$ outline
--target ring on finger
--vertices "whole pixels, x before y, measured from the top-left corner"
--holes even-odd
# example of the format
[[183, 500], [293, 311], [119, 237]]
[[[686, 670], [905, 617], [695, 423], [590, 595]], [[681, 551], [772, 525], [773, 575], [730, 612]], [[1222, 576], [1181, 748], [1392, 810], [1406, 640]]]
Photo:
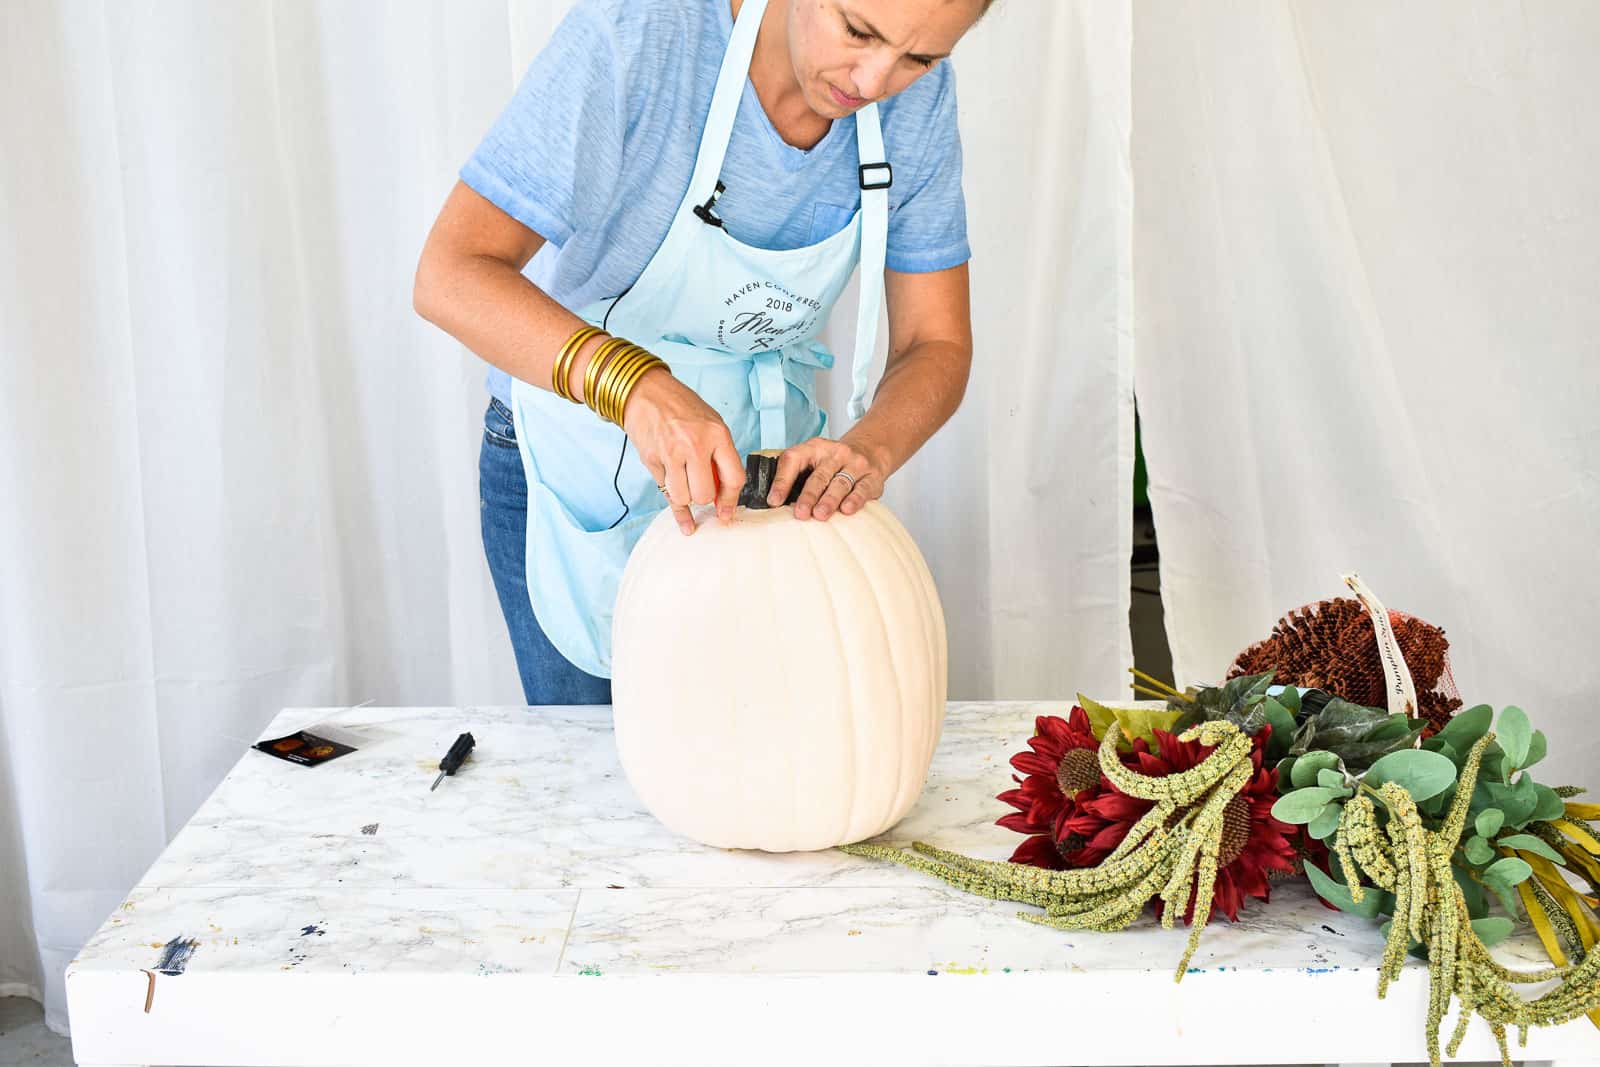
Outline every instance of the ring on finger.
[[853, 475], [842, 469], [833, 475], [833, 479], [844, 478], [848, 484], [847, 493], [854, 489], [857, 479]]

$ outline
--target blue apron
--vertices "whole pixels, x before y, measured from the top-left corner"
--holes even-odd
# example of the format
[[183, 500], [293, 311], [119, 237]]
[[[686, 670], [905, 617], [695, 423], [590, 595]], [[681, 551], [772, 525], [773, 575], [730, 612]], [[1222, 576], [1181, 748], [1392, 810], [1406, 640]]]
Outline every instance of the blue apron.
[[[859, 260], [863, 272], [849, 411], [857, 419], [865, 410], [883, 293], [889, 176], [876, 103], [856, 112], [863, 203], [843, 230], [816, 244], [787, 252], [753, 247], [731, 237], [713, 214], [717, 185], [767, 0], [744, 0], [730, 37], [688, 190], [660, 247], [624, 297], [603, 300], [577, 311], [580, 318], [649, 349], [725, 419], [741, 456], [757, 449], [785, 448], [824, 433], [828, 420], [815, 399], [814, 370], [833, 366], [833, 355], [816, 339]], [[542, 631], [567, 660], [592, 675], [610, 678], [612, 614], [619, 580], [629, 554], [646, 526], [668, 504], [621, 429], [587, 409], [513, 377], [511, 409], [528, 485], [526, 572], [531, 603]]]

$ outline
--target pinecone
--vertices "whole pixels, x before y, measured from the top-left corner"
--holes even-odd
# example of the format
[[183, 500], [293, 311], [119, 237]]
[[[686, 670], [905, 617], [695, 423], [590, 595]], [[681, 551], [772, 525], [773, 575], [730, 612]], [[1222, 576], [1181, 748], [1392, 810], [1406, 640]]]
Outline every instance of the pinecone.
[[[1322, 689], [1364, 706], [1383, 707], [1387, 705], [1387, 684], [1374, 626], [1359, 600], [1335, 597], [1290, 612], [1278, 621], [1269, 637], [1250, 646], [1236, 658], [1227, 678], [1273, 671], [1275, 683]], [[1439, 730], [1462, 703], [1447, 679], [1447, 642], [1443, 630], [1404, 613], [1390, 612], [1390, 621], [1418, 694], [1419, 714], [1429, 722], [1428, 735]]]
[[1462, 705], [1462, 698], [1435, 690], [1418, 693], [1419, 711], [1429, 724], [1423, 735], [1426, 738], [1440, 731]]

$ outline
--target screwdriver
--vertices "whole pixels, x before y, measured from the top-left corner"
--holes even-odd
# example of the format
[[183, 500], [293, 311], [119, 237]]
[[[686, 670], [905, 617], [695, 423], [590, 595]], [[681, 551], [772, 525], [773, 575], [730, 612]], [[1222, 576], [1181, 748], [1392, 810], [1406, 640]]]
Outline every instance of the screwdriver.
[[468, 732], [460, 734], [439, 764], [440, 771], [429, 791], [435, 790], [442, 779], [447, 775], [453, 776], [470, 753], [475, 744], [472, 734]]

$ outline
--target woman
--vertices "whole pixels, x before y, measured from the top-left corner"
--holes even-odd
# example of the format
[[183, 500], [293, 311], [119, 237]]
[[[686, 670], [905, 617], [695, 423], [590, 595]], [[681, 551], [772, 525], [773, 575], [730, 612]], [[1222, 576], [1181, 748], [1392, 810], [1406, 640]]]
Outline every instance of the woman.
[[[609, 703], [611, 605], [626, 556], [655, 513], [669, 507], [685, 536], [697, 528], [691, 505], [714, 505], [718, 522], [730, 522], [745, 479], [741, 456], [759, 449], [784, 449], [768, 502], [781, 505], [797, 483], [796, 518], [823, 521], [856, 513], [957, 409], [971, 362], [966, 233], [953, 74], [943, 60], [993, 0], [580, 0], [527, 71], [513, 99], [466, 164], [428, 238], [415, 276], [415, 308], [492, 364], [480, 476], [484, 545], [530, 704]], [[814, 371], [834, 361], [816, 338], [858, 261], [864, 282], [856, 337], [850, 431], [833, 440], [814, 394]], [[866, 412], [879, 309], [887, 301], [890, 357]]]

